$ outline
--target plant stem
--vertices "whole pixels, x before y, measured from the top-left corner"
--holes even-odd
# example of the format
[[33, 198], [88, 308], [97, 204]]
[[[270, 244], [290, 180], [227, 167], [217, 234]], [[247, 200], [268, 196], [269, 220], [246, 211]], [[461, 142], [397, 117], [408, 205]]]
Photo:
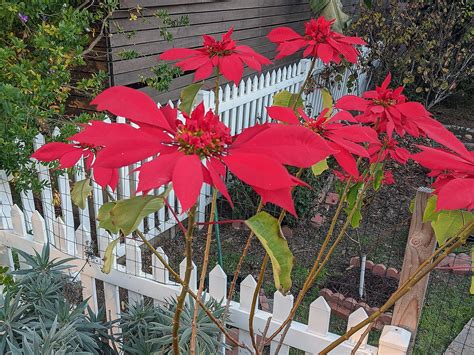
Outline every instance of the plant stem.
[[363, 340], [370, 332], [374, 326], [375, 324], [375, 320], [377, 319], [374, 319], [374, 320], [364, 331], [361, 335], [351, 352], [351, 355], [356, 355], [357, 351], [361, 345], [363, 341]]
[[216, 68], [217, 73], [216, 75], [214, 92], [215, 94], [215, 114], [218, 115], [219, 113], [219, 101], [220, 103], [219, 96], [219, 86], [220, 74], [218, 69]]
[[[328, 232], [321, 248], [309, 274], [287, 318], [267, 340], [266, 343], [271, 341], [284, 329], [287, 324], [291, 322], [296, 312], [304, 297], [311, 287], [314, 281], [323, 269], [345, 232], [356, 210], [358, 205], [362, 201], [363, 192], [365, 192], [365, 188], [360, 192], [356, 201], [355, 206], [347, 217], [345, 223], [338, 236], [321, 263], [320, 262], [324, 251], [328, 245], [334, 229], [332, 226]], [[350, 180], [347, 183], [335, 214], [331, 226], [336, 224], [339, 215], [342, 209], [348, 190], [349, 190]]]
[[[230, 335], [225, 327], [212, 313], [200, 299], [198, 300], [196, 295], [193, 291], [188, 289], [188, 294], [198, 303], [205, 312], [212, 322], [214, 322], [226, 337], [235, 345], [244, 348], [251, 350], [244, 344], [239, 342], [231, 335]], [[141, 231], [137, 230], [136, 232], [140, 237], [144, 243], [152, 253], [156, 256], [177, 282], [184, 287], [184, 281], [180, 277], [180, 276], [168, 263], [164, 258], [153, 246], [146, 238]]]
[[177, 299], [177, 304], [173, 319], [172, 335], [173, 349], [173, 355], [179, 355], [180, 352], [179, 347], [179, 334], [180, 316], [182, 312], [190, 282], [192, 270], [193, 269], [192, 262], [192, 238], [194, 229], [194, 225], [196, 209], [196, 204], [189, 210], [188, 221], [188, 227], [187, 232], [185, 236], [185, 246], [186, 268], [184, 279], [184, 283], [180, 294]]
[[256, 287], [253, 295], [250, 312], [249, 319], [249, 333], [251, 337], [253, 347], [254, 347], [256, 355], [259, 355], [259, 351], [257, 343], [255, 337], [253, 323], [256, 310], [257, 306], [257, 302], [259, 291], [263, 283], [265, 271], [268, 263], [269, 257], [267, 253], [265, 253], [264, 259], [263, 259], [260, 270]]
[[[228, 291], [227, 301], [225, 309], [224, 316], [227, 315], [230, 305], [235, 289], [236, 283], [245, 258], [249, 250], [254, 233], [251, 230], [250, 232], [243, 250], [242, 249], [242, 254], [235, 269], [232, 281], [230, 285], [229, 292]], [[257, 213], [261, 211], [263, 207], [263, 203], [261, 199], [258, 206], [256, 212]]]
[[[320, 354], [327, 354], [355, 333], [366, 325], [372, 322], [388, 309], [395, 304], [395, 302], [408, 292], [410, 291], [413, 285], [414, 285], [422, 279], [442, 261], [446, 256], [466, 242], [467, 238], [472, 231], [474, 231], [474, 220], [472, 220], [453, 238], [451, 240], [456, 242], [447, 248], [443, 247], [439, 248], [418, 267], [414, 274], [407, 279], [389, 299], [386, 303], [370, 316], [366, 319], [353, 327], [347, 332], [320, 352]], [[439, 254], [440, 254], [435, 260], [430, 263], [430, 259]], [[441, 255], [439, 251], [444, 249]]]
[[[204, 255], [203, 260], [202, 269], [200, 277], [199, 287], [197, 293], [197, 299], [200, 300], [204, 289], [204, 285], [208, 267], [211, 242], [212, 238], [213, 228], [213, 223], [208, 225], [206, 240]], [[192, 322], [192, 330], [190, 342], [190, 354], [193, 355], [195, 354], [196, 339], [197, 333], [197, 318], [199, 310], [199, 303], [195, 301], [194, 308], [194, 312]], [[215, 188], [212, 195], [211, 209], [209, 219], [212, 222], [214, 219], [214, 215], [217, 199], [217, 191]]]

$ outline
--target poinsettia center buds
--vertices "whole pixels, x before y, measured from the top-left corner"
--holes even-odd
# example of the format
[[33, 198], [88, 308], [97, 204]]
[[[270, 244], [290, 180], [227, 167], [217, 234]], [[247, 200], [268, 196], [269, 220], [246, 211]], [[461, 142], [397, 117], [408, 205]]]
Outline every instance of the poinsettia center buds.
[[375, 105], [379, 105], [385, 107], [385, 108], [396, 105], [397, 104], [397, 100], [389, 99], [376, 99], [372, 101]]
[[314, 120], [304, 121], [303, 125], [314, 132], [320, 135], [323, 135], [325, 131], [324, 127], [316, 120]]
[[235, 45], [232, 45], [228, 43], [219, 42], [215, 42], [211, 44], [206, 46], [207, 51], [209, 56], [212, 57], [219, 56], [217, 57], [228, 56], [234, 53], [234, 49]]
[[231, 143], [232, 140], [229, 128], [217, 120], [219, 119], [215, 116], [211, 113], [197, 119], [187, 119], [186, 123], [178, 125], [175, 137], [175, 143], [178, 145], [178, 149], [188, 155], [197, 154], [202, 158], [221, 155], [224, 151], [227, 145]]
[[313, 40], [319, 43], [325, 43], [327, 38], [331, 35], [331, 29], [332, 21], [327, 21], [322, 18], [317, 19], [319, 20], [312, 20], [306, 24], [305, 33], [305, 39]]

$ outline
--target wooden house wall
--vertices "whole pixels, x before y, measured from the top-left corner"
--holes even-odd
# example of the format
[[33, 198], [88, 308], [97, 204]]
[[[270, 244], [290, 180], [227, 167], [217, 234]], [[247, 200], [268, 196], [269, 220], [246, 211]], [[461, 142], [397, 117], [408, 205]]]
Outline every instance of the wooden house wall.
[[[120, 0], [120, 9], [114, 15], [110, 22], [109, 50], [111, 85], [126, 85], [141, 89], [149, 94], [157, 101], [163, 102], [177, 99], [181, 89], [192, 82], [193, 73], [186, 73], [173, 81], [169, 91], [161, 94], [150, 88], [145, 88], [140, 82], [140, 77], [152, 76], [150, 69], [158, 64], [157, 56], [167, 49], [174, 47], [183, 47], [192, 48], [202, 46], [202, 34], [210, 34], [219, 37], [231, 27], [234, 27], [234, 39], [253, 48], [261, 54], [273, 59], [275, 55], [275, 46], [266, 37], [270, 30], [279, 26], [290, 26], [299, 32], [303, 32], [304, 24], [311, 16], [308, 0], [178, 0]], [[174, 40], [169, 43], [160, 36], [161, 21], [152, 14], [159, 9], [165, 9], [173, 19], [186, 14], [189, 18], [189, 26], [168, 29], [173, 34]], [[300, 58], [301, 54], [275, 61], [273, 65], [265, 67], [264, 71], [285, 65]], [[138, 6], [143, 8], [137, 20], [130, 20], [130, 12]], [[138, 53], [139, 57], [126, 60], [120, 54], [132, 50]], [[208, 81], [205, 86], [211, 87], [214, 82]], [[255, 73], [247, 69], [244, 75]]]

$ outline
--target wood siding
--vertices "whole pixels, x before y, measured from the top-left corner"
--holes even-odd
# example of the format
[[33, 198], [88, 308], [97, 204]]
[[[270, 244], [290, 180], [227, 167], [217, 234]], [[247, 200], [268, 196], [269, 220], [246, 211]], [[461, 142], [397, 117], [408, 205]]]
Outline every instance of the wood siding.
[[[167, 49], [174, 47], [196, 48], [202, 45], [202, 34], [210, 34], [219, 37], [231, 27], [235, 27], [233, 37], [241, 44], [249, 45], [261, 54], [273, 59], [275, 55], [275, 46], [266, 37], [270, 30], [279, 26], [290, 26], [299, 32], [303, 32], [304, 24], [311, 16], [308, 0], [201, 0], [197, 1], [181, 0], [120, 0], [120, 10], [116, 12], [110, 23], [109, 53], [112, 85], [128, 85], [139, 88], [151, 95], [156, 100], [161, 102], [177, 99], [182, 88], [192, 82], [193, 73], [187, 73], [174, 80], [168, 92], [160, 94], [150, 88], [144, 88], [140, 81], [140, 77], [148, 77], [152, 75], [151, 69], [158, 64], [157, 56]], [[189, 26], [170, 29], [175, 39], [169, 43], [160, 36], [161, 21], [152, 14], [159, 9], [165, 9], [173, 19], [186, 14], [189, 18]], [[300, 59], [300, 54], [277, 61], [273, 65], [265, 67], [264, 72]], [[137, 20], [130, 21], [130, 12], [139, 5], [143, 9]], [[126, 60], [122, 58], [121, 53], [132, 50], [138, 53], [139, 57]], [[254, 72], [247, 69], [243, 75], [248, 75]], [[209, 87], [213, 84], [209, 81], [204, 85]]]

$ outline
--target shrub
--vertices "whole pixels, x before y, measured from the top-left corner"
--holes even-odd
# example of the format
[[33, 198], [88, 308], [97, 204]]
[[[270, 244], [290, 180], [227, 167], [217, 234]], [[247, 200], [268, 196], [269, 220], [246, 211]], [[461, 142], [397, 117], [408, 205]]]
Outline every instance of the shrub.
[[470, 0], [453, 1], [447, 0], [422, 0], [418, 1], [380, 0], [372, 0], [369, 7], [362, 5], [360, 16], [352, 25], [352, 31], [367, 40], [370, 51], [366, 59], [366, 64], [372, 74], [373, 82], [381, 82], [387, 72], [391, 72], [396, 85], [404, 85], [410, 98], [422, 102], [429, 108], [441, 102], [455, 92], [459, 86], [469, 82], [474, 72], [473, 59], [473, 39], [474, 31], [473, 24], [474, 6]]

